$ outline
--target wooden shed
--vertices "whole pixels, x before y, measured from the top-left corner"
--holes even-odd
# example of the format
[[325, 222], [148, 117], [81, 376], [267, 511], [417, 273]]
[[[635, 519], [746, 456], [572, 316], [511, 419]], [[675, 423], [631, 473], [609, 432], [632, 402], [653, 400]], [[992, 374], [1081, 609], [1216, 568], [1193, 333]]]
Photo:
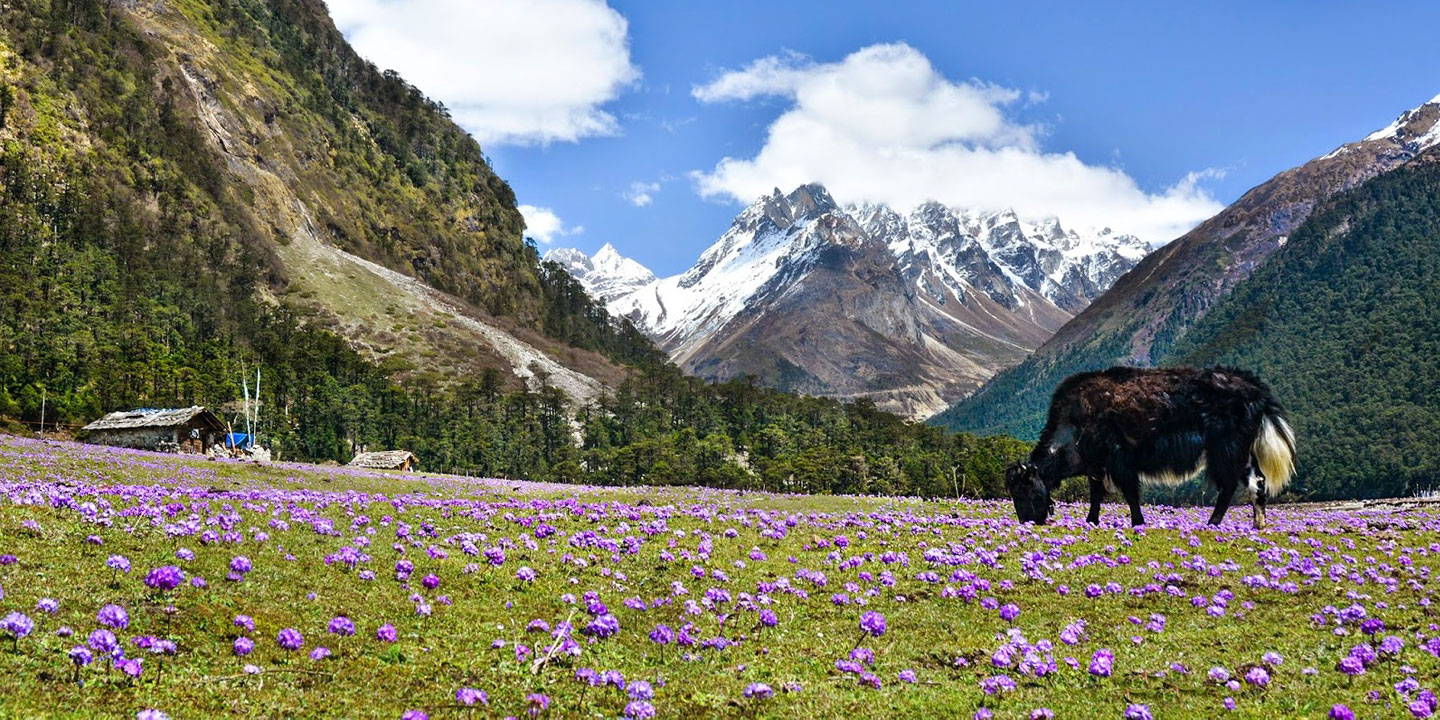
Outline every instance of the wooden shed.
[[404, 450], [393, 450], [389, 451], [367, 452], [359, 452], [347, 465], [372, 469], [383, 469], [407, 471], [413, 469], [418, 460], [411, 452]]
[[113, 412], [85, 426], [83, 430], [88, 433], [87, 442], [120, 447], [201, 454], [223, 439], [225, 427], [216, 416], [200, 405], [179, 409], [143, 409]]

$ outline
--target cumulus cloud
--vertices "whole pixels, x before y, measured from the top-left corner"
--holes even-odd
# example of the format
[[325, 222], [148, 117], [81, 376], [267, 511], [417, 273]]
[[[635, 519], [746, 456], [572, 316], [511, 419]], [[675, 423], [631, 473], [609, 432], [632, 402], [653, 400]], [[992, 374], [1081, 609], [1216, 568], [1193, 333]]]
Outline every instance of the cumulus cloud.
[[1040, 145], [1044, 133], [1037, 126], [1018, 123], [1005, 111], [1016, 104], [1044, 102], [1044, 93], [1018, 91], [975, 80], [956, 82], [943, 77], [922, 53], [904, 43], [868, 46], [835, 63], [817, 63], [796, 53], [762, 58], [691, 89], [693, 97], [707, 103], [777, 97], [789, 100], [787, 108], [770, 124], [763, 147], [751, 158], [722, 158], [711, 171], [692, 174], [702, 195], [747, 203], [777, 187], [785, 189], [818, 180], [841, 201], [884, 202], [904, 209], [930, 199], [968, 209], [997, 210], [1010, 208], [1029, 220], [1056, 217], [1075, 227], [1111, 227], [1155, 243], [1171, 240], [1223, 207], [1201, 185], [1217, 171], [1193, 172], [1162, 191], [1148, 193], [1119, 168], [1086, 164], [1070, 152], [1047, 151]]
[[446, 104], [455, 119], [482, 143], [529, 144], [579, 140], [588, 136], [616, 134], [617, 120], [601, 107], [638, 79], [640, 72], [630, 61], [626, 19], [599, 0], [328, 0], [333, 20], [360, 54], [382, 68], [392, 69], [428, 95]]
[[523, 204], [518, 207], [526, 226], [525, 235], [534, 239], [540, 244], [551, 244], [556, 238], [580, 234], [584, 230], [583, 226], [566, 227], [559, 216], [549, 208]]
[[649, 205], [653, 200], [653, 195], [660, 190], [660, 184], [655, 182], [645, 182], [637, 181], [632, 183], [626, 192], [622, 193], [623, 197], [632, 204], [637, 207], [644, 207]]

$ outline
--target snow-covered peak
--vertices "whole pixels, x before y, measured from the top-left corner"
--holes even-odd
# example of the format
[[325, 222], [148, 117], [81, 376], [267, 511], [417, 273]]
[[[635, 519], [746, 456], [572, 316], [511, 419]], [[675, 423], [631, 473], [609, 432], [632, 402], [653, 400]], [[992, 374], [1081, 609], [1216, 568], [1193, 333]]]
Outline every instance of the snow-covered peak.
[[572, 248], [557, 248], [546, 253], [543, 259], [558, 263], [577, 279], [589, 294], [606, 303], [655, 281], [656, 277], [650, 270], [634, 260], [623, 256], [610, 244], [606, 243], [594, 256], [587, 256], [580, 250]]
[[1013, 311], [1042, 296], [1058, 307], [1074, 313], [1106, 288], [1149, 249], [1138, 239], [1109, 230], [1077, 232], [1053, 218], [1030, 222], [1009, 209], [993, 212], [966, 210], [930, 201], [902, 211], [881, 203], [838, 205], [826, 188], [812, 182], [785, 193], [778, 189], [758, 199], [738, 214], [729, 228], [683, 274], [660, 279], [607, 244], [592, 257], [573, 257], [570, 250], [553, 250], [547, 257], [565, 263], [593, 295], [602, 299], [613, 313], [629, 317], [679, 359], [742, 312], [763, 303], [766, 294], [783, 293], [788, 283], [800, 282], [828, 248], [842, 247], [893, 267], [896, 273], [942, 303], [947, 293], [962, 300], [979, 292]]
[[1418, 107], [1403, 112], [1390, 124], [1368, 135], [1360, 141], [1343, 145], [1320, 159], [1327, 159], [1339, 156], [1367, 143], [1388, 142], [1398, 145], [1400, 149], [1415, 155], [1440, 144], [1440, 94]]

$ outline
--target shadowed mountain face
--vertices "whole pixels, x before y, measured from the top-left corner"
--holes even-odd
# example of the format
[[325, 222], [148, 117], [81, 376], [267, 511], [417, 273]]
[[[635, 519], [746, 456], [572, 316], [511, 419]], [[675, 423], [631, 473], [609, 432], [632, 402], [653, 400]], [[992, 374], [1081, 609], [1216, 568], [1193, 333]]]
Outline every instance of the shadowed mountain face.
[[1020, 364], [999, 374], [978, 391], [938, 417], [935, 422], [956, 429], [1034, 438], [1040, 429], [1051, 390], [1068, 374], [1120, 364], [1153, 365], [1163, 361], [1190, 328], [1279, 248], [1322, 202], [1344, 191], [1404, 165], [1440, 141], [1440, 97], [1402, 115], [1390, 126], [1282, 174], [1251, 190], [1224, 211], [1146, 257]]
[[966, 213], [928, 202], [905, 214], [883, 205], [839, 205], [822, 186], [812, 184], [762, 198], [739, 214], [726, 233], [683, 274], [659, 280], [608, 246], [591, 258], [571, 249], [553, 250], [546, 258], [561, 263], [614, 313], [631, 319], [688, 371], [713, 380], [753, 376], [768, 385], [817, 395], [872, 399], [882, 408], [916, 418], [926, 418], [971, 390], [999, 369], [1019, 361], [1147, 250], [1137, 239], [1106, 230], [1084, 235], [1063, 228], [1058, 221], [1029, 225], [1010, 213]]

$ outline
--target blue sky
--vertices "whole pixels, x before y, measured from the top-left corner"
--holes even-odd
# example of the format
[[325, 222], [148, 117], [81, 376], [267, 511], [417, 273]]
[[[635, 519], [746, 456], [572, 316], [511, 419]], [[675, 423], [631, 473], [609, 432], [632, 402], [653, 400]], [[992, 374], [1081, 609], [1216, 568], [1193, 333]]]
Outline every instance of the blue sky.
[[[523, 204], [551, 211], [561, 226], [549, 228], [551, 246], [576, 246], [590, 253], [608, 241], [663, 276], [680, 271], [723, 232], [752, 188], [813, 173], [832, 186], [840, 201], [872, 199], [902, 203], [933, 187], [940, 200], [964, 206], [1013, 202], [1028, 212], [1096, 220], [1161, 241], [1171, 228], [1192, 223], [1277, 172], [1356, 139], [1440, 93], [1440, 46], [1404, 29], [1437, 25], [1440, 5], [1397, 2], [1382, 8], [1354, 3], [1057, 3], [611, 2], [607, 8], [594, 0], [547, 0], [533, 5], [495, 0], [331, 0], [337, 22], [361, 52], [446, 103], [474, 134]], [[766, 141], [782, 116], [800, 127], [841, 128], [834, 158], [807, 143], [807, 130]], [[873, 101], [858, 85], [883, 93], [910, 132], [867, 127], [861, 111]], [[923, 87], [898, 100], [887, 93], [898, 67]], [[1049, 182], [1064, 186], [1087, 188], [1063, 199], [1031, 188]], [[828, 82], [839, 85], [840, 96], [815, 101]], [[729, 156], [741, 164], [721, 173], [716, 164]], [[1030, 183], [1025, 174], [1032, 167], [1049, 178]], [[645, 191], [650, 202], [638, 206], [635, 190]], [[1204, 173], [1195, 182], [1176, 187], [1191, 173]]]

